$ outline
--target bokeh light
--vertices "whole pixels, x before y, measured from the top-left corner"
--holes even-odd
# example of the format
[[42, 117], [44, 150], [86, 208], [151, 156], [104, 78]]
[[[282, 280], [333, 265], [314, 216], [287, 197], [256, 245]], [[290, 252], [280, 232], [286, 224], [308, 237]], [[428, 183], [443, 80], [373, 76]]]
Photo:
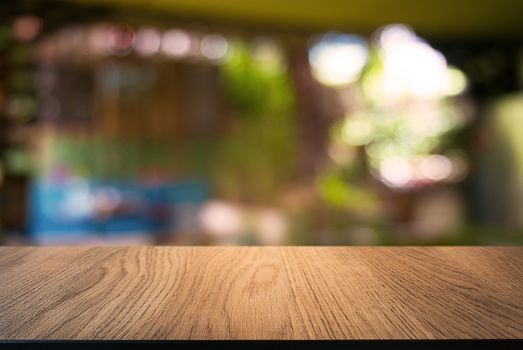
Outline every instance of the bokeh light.
[[274, 209], [266, 209], [257, 214], [255, 221], [255, 226], [260, 237], [260, 241], [265, 245], [279, 245], [284, 244], [287, 231], [287, 225], [286, 221], [284, 217], [278, 210]]
[[189, 34], [185, 31], [180, 29], [172, 29], [165, 32], [162, 37], [161, 46], [162, 51], [168, 56], [177, 58], [186, 56], [189, 53], [191, 45], [191, 38]]
[[134, 47], [135, 51], [141, 56], [147, 57], [156, 54], [159, 50], [161, 43], [161, 36], [159, 31], [153, 28], [148, 27], [140, 29], [136, 34], [136, 37]]
[[243, 224], [243, 219], [240, 210], [235, 206], [227, 202], [215, 200], [207, 202], [201, 209], [199, 217], [202, 228], [207, 232], [213, 235], [222, 236], [228, 236], [236, 234], [240, 231]]
[[217, 34], [211, 34], [204, 37], [201, 41], [201, 51], [203, 55], [207, 58], [211, 60], [218, 60], [222, 58], [226, 55], [228, 48], [228, 43], [226, 39], [222, 36]]
[[407, 187], [413, 178], [413, 170], [410, 162], [406, 159], [399, 157], [394, 156], [385, 159], [381, 164], [380, 168], [380, 172], [381, 178], [385, 183], [391, 187], [400, 188]]
[[17, 39], [23, 42], [28, 42], [36, 38], [42, 28], [42, 19], [34, 15], [24, 15], [15, 19], [13, 26], [13, 33]]
[[88, 30], [88, 36], [87, 43], [89, 50], [89, 52], [96, 56], [101, 56], [109, 54], [111, 48], [108, 36], [109, 36], [109, 26], [100, 24], [91, 26]]
[[348, 144], [356, 146], [363, 145], [369, 143], [374, 135], [372, 122], [368, 115], [364, 113], [357, 113], [347, 118], [343, 126], [343, 135], [344, 139]]
[[459, 69], [454, 67], [449, 66], [447, 73], [448, 76], [447, 81], [447, 87], [445, 91], [447, 95], [451, 96], [456, 95], [463, 93], [466, 89], [468, 84], [466, 75]]
[[333, 86], [341, 86], [349, 84], [355, 81], [359, 76], [368, 59], [368, 55], [366, 42], [360, 36], [335, 33], [328, 33], [312, 46], [309, 52], [309, 58], [315, 77], [321, 82], [326, 85]]
[[463, 92], [466, 86], [466, 79], [463, 73], [456, 68], [448, 69], [445, 57], [418, 36], [408, 26], [396, 24], [388, 26], [378, 31], [376, 35], [376, 41], [379, 48], [379, 53], [383, 62], [382, 72], [369, 93], [375, 94], [387, 99], [402, 99], [410, 96], [423, 99], [432, 99], [450, 95], [455, 95]]
[[109, 48], [113, 54], [118, 55], [124, 55], [128, 54], [132, 51], [135, 38], [135, 33], [133, 28], [129, 26], [112, 26], [109, 30], [106, 37], [108, 44]]
[[430, 155], [425, 158], [421, 160], [419, 166], [421, 174], [426, 179], [434, 181], [440, 181], [448, 178], [452, 173], [452, 164], [449, 159], [441, 155]]
[[267, 37], [257, 37], [252, 40], [251, 47], [251, 54], [255, 61], [259, 63], [259, 68], [267, 72], [280, 74], [284, 72], [286, 68], [286, 64], [282, 50], [282, 49], [274, 39]]

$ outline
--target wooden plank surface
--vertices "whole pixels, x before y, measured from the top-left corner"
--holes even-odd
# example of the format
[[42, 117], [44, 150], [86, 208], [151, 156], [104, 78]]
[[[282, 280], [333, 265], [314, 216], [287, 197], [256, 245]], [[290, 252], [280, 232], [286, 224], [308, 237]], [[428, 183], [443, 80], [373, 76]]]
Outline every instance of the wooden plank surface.
[[437, 247], [418, 248], [408, 247], [353, 247], [89, 247], [9, 248], [0, 248], [0, 339], [343, 339], [523, 338], [523, 248]]

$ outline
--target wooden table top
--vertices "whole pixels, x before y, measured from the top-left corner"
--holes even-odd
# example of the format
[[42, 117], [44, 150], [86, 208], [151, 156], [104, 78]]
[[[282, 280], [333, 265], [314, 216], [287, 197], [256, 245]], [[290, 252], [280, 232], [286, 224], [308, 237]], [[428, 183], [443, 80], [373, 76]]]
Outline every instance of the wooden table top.
[[513, 247], [485, 248], [479, 247], [136, 247], [0, 247], [0, 339], [101, 339], [105, 340], [222, 339], [473, 339], [523, 338], [523, 248]]

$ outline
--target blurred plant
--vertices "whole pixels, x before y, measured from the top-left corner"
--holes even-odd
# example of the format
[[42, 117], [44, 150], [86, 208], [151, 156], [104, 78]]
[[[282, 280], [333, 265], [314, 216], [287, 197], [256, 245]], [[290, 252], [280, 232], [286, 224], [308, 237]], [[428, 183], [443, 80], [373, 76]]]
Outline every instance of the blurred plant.
[[[342, 169], [357, 166], [367, 168], [371, 175], [392, 189], [405, 190], [421, 186], [458, 180], [463, 177], [465, 160], [457, 148], [450, 142], [455, 134], [466, 124], [466, 118], [456, 106], [451, 97], [462, 92], [466, 86], [466, 79], [460, 71], [447, 65], [443, 56], [414, 34], [408, 27], [394, 24], [381, 30], [370, 47], [369, 60], [357, 83], [342, 90], [342, 98], [350, 98], [349, 113], [332, 126], [331, 133], [331, 149], [329, 153], [336, 166]], [[337, 188], [329, 190], [324, 180], [319, 182], [319, 188], [328, 202], [335, 206], [348, 205], [350, 194], [358, 199], [349, 182], [337, 175], [336, 180], [332, 179], [326, 182]], [[364, 161], [354, 165], [356, 153], [361, 155]], [[366, 201], [361, 201], [362, 207]]]
[[296, 140], [294, 133], [295, 127], [295, 119], [293, 113], [293, 96], [284, 60], [280, 49], [274, 41], [266, 39], [256, 39], [249, 48], [244, 42], [232, 42], [222, 67], [222, 76], [226, 92], [234, 111], [232, 119], [227, 127], [225, 139], [219, 146], [215, 167], [216, 185], [219, 193], [238, 199], [270, 201], [287, 182], [292, 172]]
[[327, 202], [338, 207], [348, 209], [357, 214], [364, 216], [376, 210], [378, 204], [378, 200], [375, 194], [368, 189], [363, 183], [349, 173], [339, 170], [335, 170], [324, 174], [318, 178], [317, 183], [321, 197]]

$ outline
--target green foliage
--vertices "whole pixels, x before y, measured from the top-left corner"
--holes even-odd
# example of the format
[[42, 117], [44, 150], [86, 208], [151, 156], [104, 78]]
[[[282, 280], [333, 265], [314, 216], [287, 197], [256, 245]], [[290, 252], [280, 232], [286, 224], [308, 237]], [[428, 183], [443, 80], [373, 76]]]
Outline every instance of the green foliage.
[[222, 67], [222, 78], [227, 95], [236, 110], [246, 117], [260, 117], [266, 113], [277, 114], [291, 110], [293, 103], [293, 97], [282, 55], [275, 47], [270, 54], [257, 58], [244, 42], [232, 42], [230, 52]]
[[294, 105], [292, 91], [283, 61], [278, 51], [273, 51], [274, 56], [256, 57], [244, 43], [232, 43], [231, 52], [222, 69], [222, 77], [229, 100], [234, 110], [227, 133], [218, 146], [215, 165], [216, 185], [221, 195], [252, 200], [270, 201], [278, 192], [292, 172], [296, 140], [294, 135], [295, 121], [293, 110]]
[[371, 190], [364, 186], [358, 186], [357, 183], [354, 179], [349, 179], [340, 171], [332, 171], [324, 174], [318, 178], [317, 183], [321, 197], [329, 204], [335, 207], [347, 209], [356, 214], [364, 214], [373, 211], [378, 203], [378, 200]]

